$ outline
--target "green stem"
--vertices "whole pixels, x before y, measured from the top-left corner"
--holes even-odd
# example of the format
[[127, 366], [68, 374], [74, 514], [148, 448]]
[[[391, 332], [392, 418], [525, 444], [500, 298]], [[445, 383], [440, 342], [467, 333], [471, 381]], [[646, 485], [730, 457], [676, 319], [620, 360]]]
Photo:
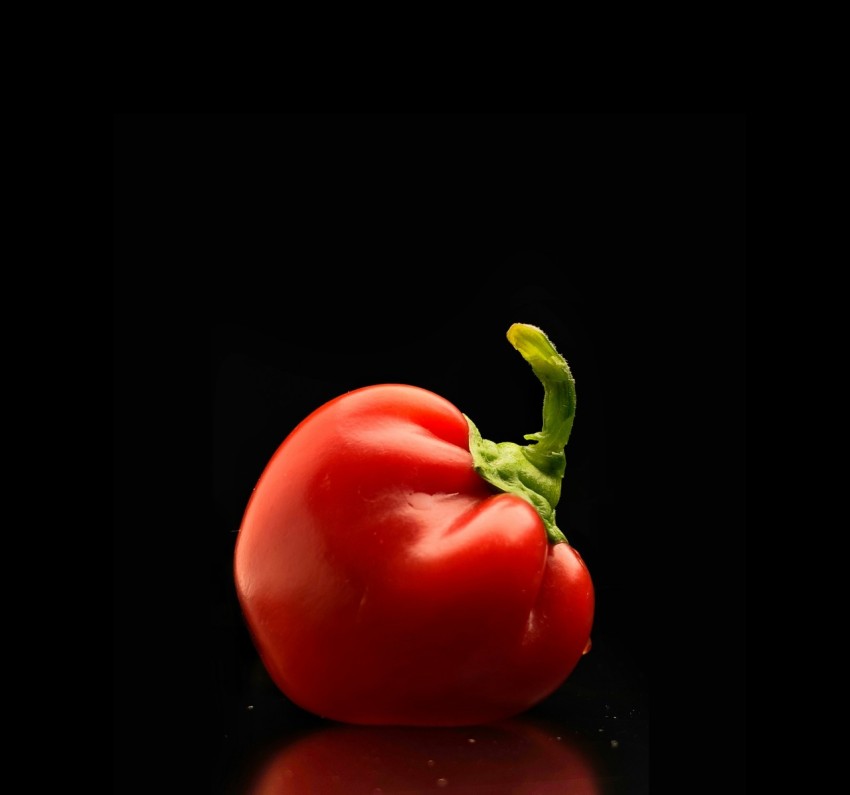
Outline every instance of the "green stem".
[[475, 424], [466, 416], [470, 431], [469, 442], [475, 471], [486, 481], [503, 491], [523, 497], [533, 505], [540, 515], [551, 543], [568, 543], [555, 521], [555, 507], [559, 501], [566, 462], [564, 451], [572, 429], [576, 403], [575, 383], [568, 365], [541, 329], [531, 325], [518, 323], [511, 326], [507, 333], [508, 339], [531, 366], [544, 388], [542, 431], [523, 436], [532, 443], [524, 446], [509, 442], [496, 443], [483, 439]]

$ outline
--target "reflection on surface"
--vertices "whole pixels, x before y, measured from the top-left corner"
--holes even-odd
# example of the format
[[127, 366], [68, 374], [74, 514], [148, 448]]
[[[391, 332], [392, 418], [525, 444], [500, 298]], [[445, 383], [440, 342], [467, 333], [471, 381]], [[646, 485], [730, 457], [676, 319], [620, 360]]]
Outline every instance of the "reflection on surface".
[[247, 769], [238, 791], [242, 795], [286, 795], [290, 793], [335, 793], [380, 795], [446, 792], [453, 793], [548, 795], [552, 793], [575, 795], [603, 795], [592, 761], [574, 740], [543, 723], [527, 720], [515, 720], [486, 726], [462, 728], [383, 728], [334, 725], [273, 745]]

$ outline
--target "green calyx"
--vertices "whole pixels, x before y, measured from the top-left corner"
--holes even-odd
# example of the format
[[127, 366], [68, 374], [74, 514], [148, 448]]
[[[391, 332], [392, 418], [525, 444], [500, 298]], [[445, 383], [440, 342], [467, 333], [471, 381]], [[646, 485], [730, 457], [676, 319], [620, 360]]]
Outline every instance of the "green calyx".
[[544, 387], [543, 426], [541, 431], [523, 436], [532, 444], [521, 445], [510, 442], [496, 443], [483, 439], [475, 424], [465, 415], [469, 428], [469, 443], [475, 471], [486, 481], [504, 492], [518, 495], [531, 503], [543, 520], [550, 544], [567, 543], [567, 539], [555, 523], [555, 507], [559, 501], [566, 460], [564, 452], [573, 424], [576, 402], [575, 383], [567, 362], [557, 351], [543, 331], [531, 324], [512, 324], [507, 333], [507, 338], [531, 366]]

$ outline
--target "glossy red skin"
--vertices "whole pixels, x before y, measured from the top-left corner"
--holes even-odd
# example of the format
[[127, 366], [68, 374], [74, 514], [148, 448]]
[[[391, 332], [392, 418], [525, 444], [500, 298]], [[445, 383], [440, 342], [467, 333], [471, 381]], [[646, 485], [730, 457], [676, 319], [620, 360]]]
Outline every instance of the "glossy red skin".
[[295, 704], [322, 717], [355, 724], [451, 726], [490, 722], [519, 714], [552, 693], [574, 669], [589, 641], [594, 609], [594, 593], [590, 575], [578, 552], [568, 544], [549, 545], [541, 517], [519, 496], [496, 492], [473, 469], [466, 418], [449, 401], [425, 389], [386, 383], [349, 392], [320, 407], [297, 426], [272, 456], [249, 501], [236, 543], [234, 565], [236, 591], [254, 644], [272, 680]]

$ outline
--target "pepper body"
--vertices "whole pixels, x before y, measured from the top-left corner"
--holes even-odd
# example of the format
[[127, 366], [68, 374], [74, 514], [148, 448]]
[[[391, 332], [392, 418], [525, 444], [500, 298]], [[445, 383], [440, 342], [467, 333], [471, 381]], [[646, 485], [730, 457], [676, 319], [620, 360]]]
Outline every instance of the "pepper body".
[[273, 682], [297, 705], [319, 716], [348, 723], [394, 725], [466, 725], [494, 721], [520, 713], [547, 697], [567, 679], [588, 646], [594, 613], [594, 584], [578, 552], [568, 543], [550, 543], [540, 513], [524, 497], [500, 491], [474, 471], [467, 418], [445, 398], [413, 385], [382, 384], [351, 391], [321, 406], [295, 428], [271, 457], [249, 500], [235, 546], [234, 569], [237, 596], [255, 646]]

